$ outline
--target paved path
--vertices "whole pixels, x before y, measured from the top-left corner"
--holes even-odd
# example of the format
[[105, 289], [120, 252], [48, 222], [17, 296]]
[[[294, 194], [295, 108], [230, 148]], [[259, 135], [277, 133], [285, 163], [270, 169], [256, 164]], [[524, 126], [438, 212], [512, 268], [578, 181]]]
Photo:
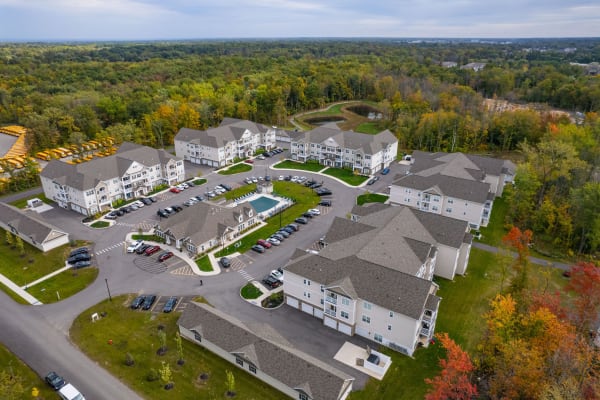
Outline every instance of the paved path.
[[35, 305], [39, 305], [43, 304], [38, 300], [27, 292], [24, 287], [23, 289], [17, 285], [11, 280], [4, 276], [5, 275], [0, 274], [0, 282], [12, 290], [16, 294], [18, 295], [30, 304]]
[[[569, 270], [571, 267], [571, 265], [556, 261], [550, 261], [543, 259], [535, 257], [530, 256], [529, 259], [530, 262], [537, 265], [547, 266], [561, 269], [562, 270]], [[498, 253], [500, 250], [500, 248], [482, 243], [478, 242], [473, 242], [473, 247], [477, 248], [481, 250], [493, 253]], [[510, 253], [515, 257], [518, 255], [515, 251]]]

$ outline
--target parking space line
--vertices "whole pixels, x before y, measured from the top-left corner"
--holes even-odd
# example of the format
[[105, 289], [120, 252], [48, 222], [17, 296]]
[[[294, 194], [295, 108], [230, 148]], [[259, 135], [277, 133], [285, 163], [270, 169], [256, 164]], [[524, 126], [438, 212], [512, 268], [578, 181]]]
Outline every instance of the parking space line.
[[244, 270], [242, 269], [243, 270], [239, 270], [238, 272], [245, 280], [250, 281], [254, 280], [254, 278]]

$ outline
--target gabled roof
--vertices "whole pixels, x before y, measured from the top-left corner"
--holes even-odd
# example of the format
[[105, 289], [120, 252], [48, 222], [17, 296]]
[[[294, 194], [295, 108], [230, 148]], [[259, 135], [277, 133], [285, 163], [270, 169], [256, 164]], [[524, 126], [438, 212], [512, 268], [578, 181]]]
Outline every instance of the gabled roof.
[[117, 152], [113, 155], [101, 158], [96, 158], [86, 162], [74, 165], [63, 162], [55, 159], [51, 160], [41, 172], [41, 176], [52, 180], [64, 185], [83, 191], [94, 188], [101, 182], [121, 177], [125, 174], [132, 164], [136, 162], [147, 167], [158, 165], [164, 165], [173, 160], [178, 161], [182, 159], [175, 156], [162, 149], [157, 149], [128, 142], [124, 142], [119, 148]]
[[249, 218], [247, 212], [253, 211], [253, 216], [257, 215], [251, 205], [239, 205], [232, 208], [213, 205], [203, 202], [201, 202], [185, 208], [180, 212], [167, 218], [161, 220], [157, 226], [158, 230], [172, 234], [175, 238], [180, 239], [189, 238], [193, 244], [198, 245], [215, 238], [219, 239], [227, 230], [238, 226], [240, 224], [239, 219], [240, 214], [245, 222]]
[[33, 214], [25, 212], [13, 206], [0, 202], [0, 221], [5, 225], [13, 228], [22, 235], [30, 238], [37, 243], [42, 243], [68, 234], [54, 226], [37, 218]]
[[453, 198], [465, 200], [477, 203], [484, 204], [488, 198], [488, 194], [490, 191], [490, 184], [482, 181], [461, 178], [439, 174], [424, 176], [417, 174], [411, 174], [407, 175], [400, 175], [393, 181], [393, 185], [414, 189], [423, 192], [431, 192]]
[[451, 153], [438, 152], [434, 153], [418, 151], [414, 151], [412, 155], [413, 163], [410, 170], [411, 173], [423, 176], [430, 176], [434, 174], [438, 174], [465, 179], [476, 180], [482, 180], [487, 175], [499, 176], [503, 173], [503, 169], [514, 174], [516, 166], [511, 161], [495, 158], [457, 152]]
[[263, 125], [251, 121], [232, 118], [225, 118], [218, 127], [212, 128], [205, 130], [200, 130], [185, 128], [181, 128], [175, 138], [178, 141], [189, 142], [205, 146], [216, 148], [224, 147], [227, 143], [239, 140], [246, 131], [250, 131], [254, 134], [263, 133], [267, 132], [269, 128]]
[[420, 318], [424, 310], [425, 305], [434, 285], [431, 281], [398, 271], [357, 257], [353, 255], [337, 260], [327, 258], [321, 254], [311, 254], [297, 259], [287, 266], [285, 270], [329, 287], [342, 287], [347, 294], [356, 293], [353, 297], [368, 301], [386, 309], [403, 314], [416, 320]]
[[301, 141], [305, 143], [316, 143], [330, 145], [326, 142], [331, 141], [332, 145], [356, 150], [360, 150], [366, 154], [374, 154], [380, 151], [392, 143], [397, 142], [397, 138], [389, 130], [385, 130], [374, 135], [359, 133], [351, 131], [342, 131], [338, 129], [321, 126], [310, 131], [304, 132], [302, 136], [298, 136], [294, 141]]
[[262, 372], [289, 387], [303, 390], [314, 399], [329, 400], [338, 400], [352, 382], [352, 377], [317, 359], [292, 347], [288, 342], [280, 342], [272, 337], [262, 337], [242, 322], [210, 306], [192, 302], [183, 312], [178, 322], [180, 326], [190, 330], [196, 330], [201, 335], [202, 339], [212, 343], [225, 351], [239, 356], [256, 365]]

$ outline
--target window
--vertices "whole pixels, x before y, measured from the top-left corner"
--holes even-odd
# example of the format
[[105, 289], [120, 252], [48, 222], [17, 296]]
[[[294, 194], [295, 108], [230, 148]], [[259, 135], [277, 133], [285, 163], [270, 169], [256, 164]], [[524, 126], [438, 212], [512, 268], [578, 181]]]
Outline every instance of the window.
[[252, 364], [249, 364], [249, 371], [256, 374], [257, 372], [256, 366]]
[[342, 305], [349, 306], [350, 304], [350, 299], [345, 297], [342, 297]]
[[342, 318], [349, 319], [349, 316], [348, 312], [343, 311], [342, 310], [340, 314]]
[[452, 208], [446, 208], [446, 212], [449, 213], [451, 213], [452, 212]]
[[299, 400], [309, 400], [309, 398], [307, 394], [303, 393], [299, 393]]
[[324, 292], [324, 285], [320, 285], [320, 288], [321, 292]]
[[432, 206], [432, 211], [438, 211], [438, 207], [436, 206]]
[[453, 199], [451, 198], [449, 198], [448, 201], [449, 204], [453, 204]]
[[392, 330], [392, 325], [388, 325], [387, 327], [389, 332], [390, 331]]
[[394, 317], [394, 314], [391, 310], [389, 313], [389, 317], [392, 318]]
[[310, 292], [304, 292], [304, 297], [310, 298], [311, 296], [310, 297]]
[[324, 305], [324, 300], [322, 297], [320, 300], [320, 304], [323, 305]]
[[244, 365], [244, 361], [239, 357], [236, 357], [236, 362], [238, 365], [242, 366]]
[[194, 332], [194, 337], [196, 341], [201, 342], [202, 340], [201, 335], [196, 330], [192, 330], [193, 334]]
[[362, 315], [362, 321], [366, 323], [370, 324], [370, 317], [365, 315]]
[[375, 335], [374, 333], [374, 340], [378, 342], [382, 343], [382, 335], [376, 333]]
[[372, 308], [372, 304], [370, 303], [365, 301], [364, 303], [363, 301], [363, 308], [369, 310], [373, 309]]

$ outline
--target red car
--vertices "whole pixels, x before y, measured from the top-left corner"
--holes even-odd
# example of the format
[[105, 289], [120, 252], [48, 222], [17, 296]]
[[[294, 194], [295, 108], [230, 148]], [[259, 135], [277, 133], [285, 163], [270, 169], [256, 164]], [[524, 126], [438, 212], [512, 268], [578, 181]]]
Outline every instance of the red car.
[[272, 244], [266, 240], [260, 239], [256, 243], [268, 249], [272, 247]]
[[157, 245], [153, 246], [152, 246], [145, 250], [144, 254], [147, 256], [149, 256], [161, 250], [161, 247]]
[[170, 258], [174, 255], [173, 252], [167, 251], [168, 252], [164, 252], [159, 255], [158, 260], [160, 262], [162, 262]]
[[175, 187], [171, 187], [173, 188], [170, 188], [170, 192], [175, 193], [180, 193], [181, 191], [181, 190]]
[[248, 159], [243, 162], [245, 162], [251, 164], [255, 163], [254, 162], [252, 159]]

